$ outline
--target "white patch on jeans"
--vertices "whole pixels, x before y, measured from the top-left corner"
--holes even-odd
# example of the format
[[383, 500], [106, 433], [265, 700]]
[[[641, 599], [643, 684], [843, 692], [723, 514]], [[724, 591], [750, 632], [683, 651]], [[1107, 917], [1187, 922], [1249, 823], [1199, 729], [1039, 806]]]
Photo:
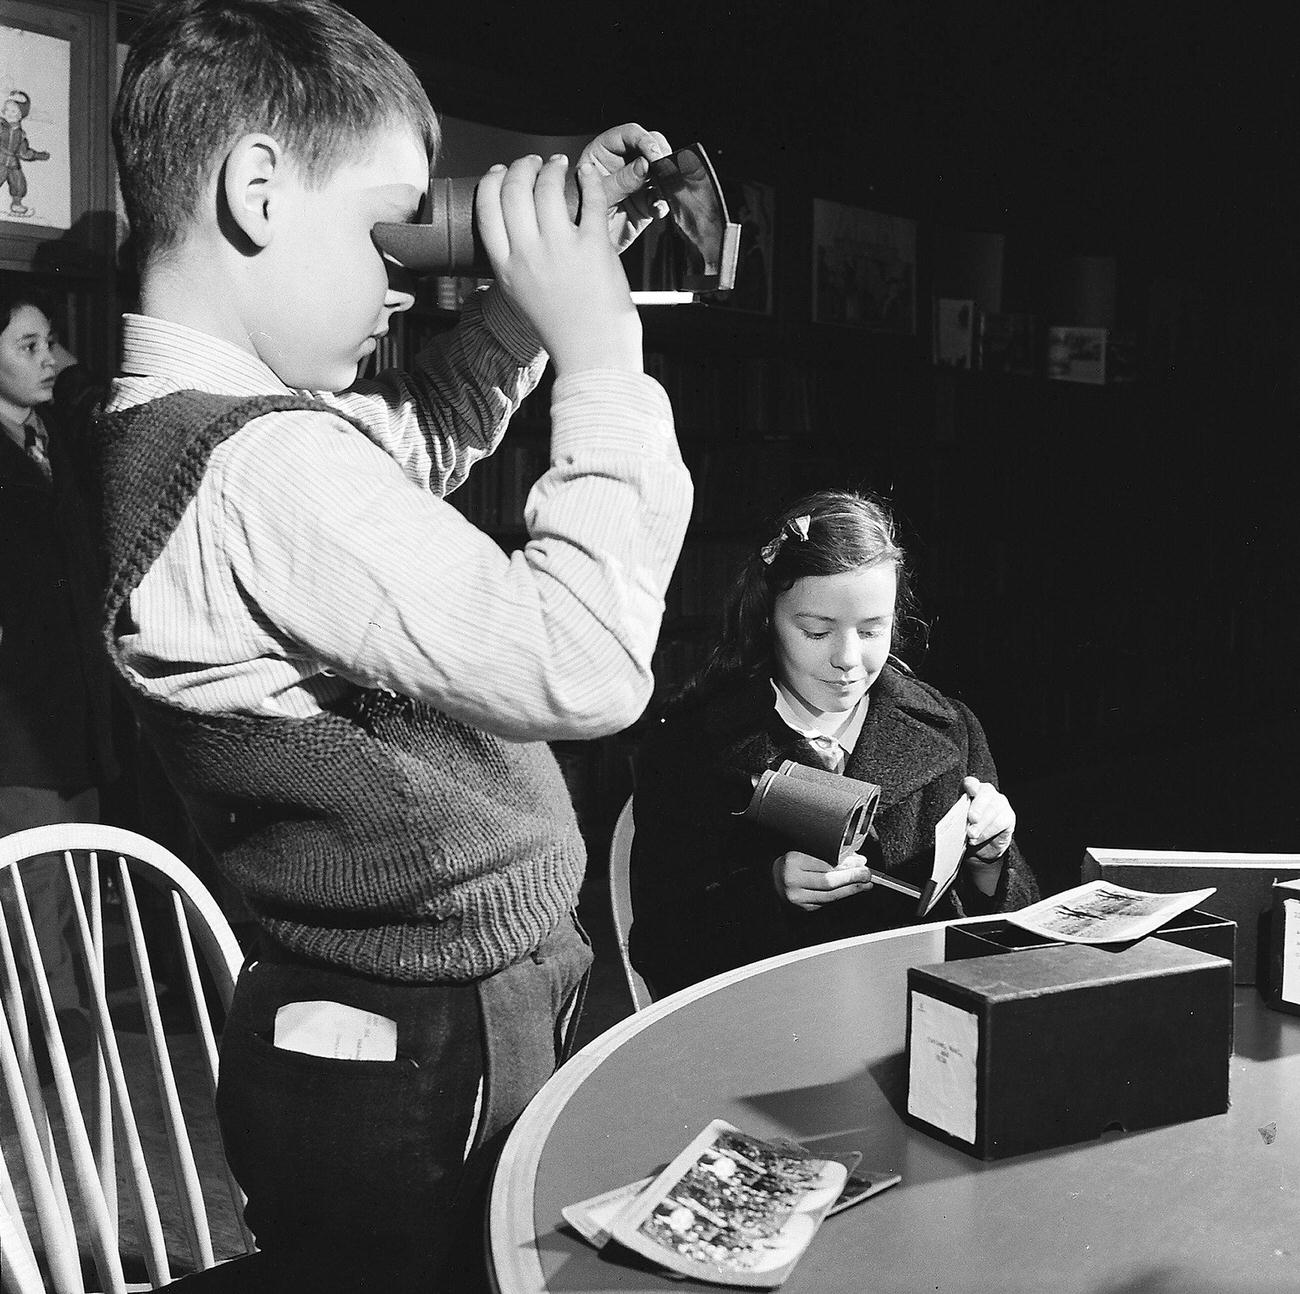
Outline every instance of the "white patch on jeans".
[[341, 1003], [321, 1000], [286, 1003], [277, 1010], [272, 1043], [278, 1048], [322, 1057], [357, 1061], [392, 1061], [396, 1059], [397, 1024], [384, 1016]]

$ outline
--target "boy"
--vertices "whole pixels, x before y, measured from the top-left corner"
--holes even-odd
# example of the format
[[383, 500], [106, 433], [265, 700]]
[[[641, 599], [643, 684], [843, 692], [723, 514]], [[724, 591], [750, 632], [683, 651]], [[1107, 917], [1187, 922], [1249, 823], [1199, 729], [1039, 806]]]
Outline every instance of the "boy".
[[[357, 368], [412, 296], [370, 240], [372, 225], [414, 216], [438, 145], [438, 125], [416, 76], [386, 44], [328, 0], [182, 0], [157, 7], [143, 23], [125, 66], [114, 123], [122, 187], [141, 266], [141, 313], [125, 318], [123, 369], [100, 426], [107, 645], [144, 725], [220, 866], [258, 920], [263, 942], [244, 968], [223, 1037], [219, 1108], [224, 1138], [262, 1254], [201, 1279], [247, 1288], [468, 1288], [448, 1253], [452, 1233], [481, 1244], [482, 1214], [454, 1212], [484, 1182], [495, 1146], [556, 1063], [558, 1028], [591, 959], [572, 916], [585, 856], [564, 786], [544, 739], [595, 736], [627, 726], [644, 705], [664, 592], [688, 516], [691, 494], [662, 390], [641, 372], [640, 325], [609, 235], [664, 139], [633, 125], [606, 132], [585, 149], [578, 173], [584, 215], [574, 225], [563, 202], [564, 158], [523, 158], [482, 178], [476, 215], [497, 279], [407, 373], [355, 384]], [[552, 464], [528, 501], [529, 546], [508, 557], [442, 500], [498, 442], [510, 415], [537, 380], [548, 354], [555, 364]], [[312, 1031], [339, 1039], [339, 1051], [313, 1055]]]

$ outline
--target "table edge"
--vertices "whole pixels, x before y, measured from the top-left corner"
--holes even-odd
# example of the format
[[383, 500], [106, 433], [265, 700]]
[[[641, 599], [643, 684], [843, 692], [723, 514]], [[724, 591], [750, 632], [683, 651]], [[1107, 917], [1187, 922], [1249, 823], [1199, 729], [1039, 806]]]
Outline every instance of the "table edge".
[[1005, 920], [1005, 914], [928, 923], [880, 931], [799, 949], [729, 971], [681, 990], [616, 1023], [568, 1060], [542, 1087], [515, 1124], [495, 1168], [488, 1213], [488, 1269], [494, 1291], [527, 1291], [545, 1294], [545, 1278], [534, 1237], [521, 1244], [508, 1235], [510, 1219], [534, 1214], [534, 1186], [541, 1155], [556, 1118], [576, 1091], [605, 1060], [638, 1033], [691, 1002], [742, 981], [786, 965], [846, 948], [931, 934], [950, 925], [980, 925]]

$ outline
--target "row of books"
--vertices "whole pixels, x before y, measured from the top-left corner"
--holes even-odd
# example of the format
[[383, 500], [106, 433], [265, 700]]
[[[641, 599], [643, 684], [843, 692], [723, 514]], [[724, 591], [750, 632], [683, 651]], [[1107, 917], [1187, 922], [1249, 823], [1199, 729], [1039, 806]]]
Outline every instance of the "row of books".
[[718, 611], [723, 594], [734, 581], [753, 545], [743, 540], [722, 537], [704, 536], [694, 538], [684, 546], [666, 596], [665, 623], [671, 627], [685, 621], [700, 623], [711, 620]]
[[768, 357], [732, 356], [713, 354], [680, 355], [650, 350], [644, 354], [644, 371], [663, 386], [672, 404], [679, 429], [704, 430], [714, 435], [764, 435], [778, 428], [781, 423], [777, 363]]

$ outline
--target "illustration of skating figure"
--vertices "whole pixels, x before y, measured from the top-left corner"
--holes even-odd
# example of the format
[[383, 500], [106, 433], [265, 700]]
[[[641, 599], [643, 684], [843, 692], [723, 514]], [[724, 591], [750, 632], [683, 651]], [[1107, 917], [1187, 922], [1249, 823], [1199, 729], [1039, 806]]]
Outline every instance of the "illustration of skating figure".
[[28, 185], [22, 162], [47, 161], [50, 155], [47, 151], [36, 150], [30, 147], [22, 124], [30, 112], [31, 99], [24, 91], [11, 90], [0, 107], [0, 188], [7, 183], [11, 200], [9, 214], [14, 217], [24, 217], [32, 214], [32, 209], [25, 204]]

